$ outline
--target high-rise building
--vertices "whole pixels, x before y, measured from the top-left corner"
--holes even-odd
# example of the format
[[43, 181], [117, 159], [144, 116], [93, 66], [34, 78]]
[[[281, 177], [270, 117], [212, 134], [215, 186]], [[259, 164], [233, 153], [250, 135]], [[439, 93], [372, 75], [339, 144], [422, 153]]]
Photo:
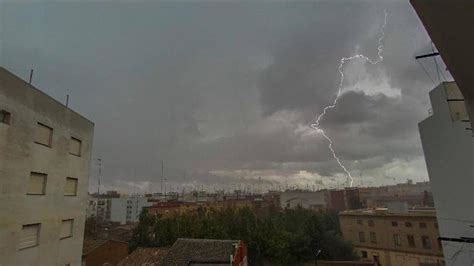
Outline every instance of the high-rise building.
[[448, 265], [470, 265], [472, 261], [472, 251], [474, 247], [474, 195], [473, 191], [474, 185], [474, 159], [473, 155], [474, 149], [474, 140], [471, 126], [464, 103], [464, 99], [455, 82], [444, 82], [430, 92], [432, 107], [431, 116], [419, 123], [419, 129], [429, 176], [440, 229], [440, 233], [446, 259]]
[[88, 120], [6, 70], [0, 67], [0, 244], [0, 265], [81, 265], [86, 202], [94, 124]]

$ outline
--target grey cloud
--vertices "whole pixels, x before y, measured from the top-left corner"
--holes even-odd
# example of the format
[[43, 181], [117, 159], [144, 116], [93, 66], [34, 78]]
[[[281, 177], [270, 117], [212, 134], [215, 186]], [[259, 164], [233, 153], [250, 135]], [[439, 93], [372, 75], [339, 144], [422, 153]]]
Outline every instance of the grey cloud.
[[[356, 48], [372, 57], [376, 56], [377, 36], [385, 7], [389, 13], [384, 64], [378, 69], [387, 75], [389, 86], [402, 90], [400, 99], [349, 91], [343, 94], [337, 107], [329, 112], [322, 124], [334, 139], [336, 151], [351, 169], [383, 176], [387, 163], [403, 164], [408, 160], [422, 159], [416, 123], [424, 117], [429, 106], [427, 92], [432, 85], [413, 59], [413, 55], [427, 48], [428, 39], [407, 1], [384, 3], [333, 1], [299, 3], [135, 3], [131, 4], [97, 3], [1, 3], [0, 47], [2, 65], [26, 78], [31, 67], [35, 69], [34, 84], [59, 100], [70, 94], [71, 107], [96, 122], [94, 156], [104, 159], [104, 183], [132, 189], [157, 189], [161, 172], [160, 161], [164, 159], [169, 183], [199, 185], [199, 183], [226, 185], [243, 181], [224, 173], [246, 170], [247, 183], [260, 172], [266, 178], [281, 176], [268, 182], [282, 183], [289, 178], [305, 180], [307, 175], [316, 180], [340, 176], [341, 172], [328, 150], [326, 141], [309, 128], [317, 113], [334, 99], [339, 78], [337, 70], [340, 57], [354, 53]], [[376, 80], [381, 73], [369, 68], [366, 73]], [[186, 169], [189, 180], [180, 179]], [[96, 175], [92, 172], [91, 185]]]

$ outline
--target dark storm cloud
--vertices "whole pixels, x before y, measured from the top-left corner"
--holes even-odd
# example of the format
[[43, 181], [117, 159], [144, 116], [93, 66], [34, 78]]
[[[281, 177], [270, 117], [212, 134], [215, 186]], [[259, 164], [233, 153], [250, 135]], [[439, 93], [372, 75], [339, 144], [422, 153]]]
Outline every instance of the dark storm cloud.
[[[321, 123], [335, 142], [334, 147], [345, 163], [356, 172], [364, 172], [374, 176], [410, 175], [414, 178], [423, 178], [427, 175], [410, 162], [423, 160], [416, 125], [425, 116], [429, 105], [427, 92], [433, 85], [413, 59], [414, 55], [430, 49], [426, 34], [407, 1], [374, 4], [370, 2], [331, 1], [327, 2], [271, 3], [80, 3], [1, 3], [0, 45], [2, 65], [26, 79], [30, 67], [35, 69], [34, 84], [59, 100], [71, 95], [71, 107], [95, 122], [94, 156], [104, 159], [104, 179], [107, 186], [132, 190], [148, 189], [156, 190], [161, 172], [160, 160], [164, 160], [169, 183], [176, 187], [183, 183], [195, 188], [202, 184], [216, 186], [242, 182], [251, 183], [260, 177], [266, 182], [277, 184], [315, 182], [321, 184], [342, 173], [328, 150], [326, 141], [309, 127], [323, 107], [334, 100], [339, 80], [338, 65], [341, 56], [347, 56], [359, 51], [375, 58], [379, 30], [383, 20], [383, 7], [389, 12], [383, 64], [374, 68], [363, 64], [348, 65], [345, 69], [349, 81], [336, 108], [329, 112]], [[400, 91], [396, 96], [386, 93]], [[428, 71], [435, 71], [428, 63]], [[188, 180], [182, 179], [186, 171]]]

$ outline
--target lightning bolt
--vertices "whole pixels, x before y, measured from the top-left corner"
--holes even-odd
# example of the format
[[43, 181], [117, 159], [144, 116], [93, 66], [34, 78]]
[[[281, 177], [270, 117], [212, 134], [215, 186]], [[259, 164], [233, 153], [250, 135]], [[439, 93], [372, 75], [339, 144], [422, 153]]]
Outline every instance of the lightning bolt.
[[344, 82], [344, 74], [343, 69], [346, 63], [356, 59], [361, 59], [373, 65], [375, 65], [383, 61], [382, 51], [384, 47], [385, 29], [387, 22], [387, 18], [388, 14], [384, 9], [384, 22], [381, 28], [380, 32], [380, 36], [378, 40], [378, 57], [375, 61], [371, 59], [365, 55], [361, 54], [357, 54], [349, 57], [343, 57], [340, 59], [340, 63], [338, 67], [338, 70], [340, 74], [340, 78], [338, 90], [336, 97], [331, 105], [324, 107], [322, 113], [317, 116], [315, 123], [310, 125], [314, 129], [324, 137], [329, 143], [328, 147], [337, 163], [346, 174], [350, 181], [350, 187], [354, 186], [353, 185], [354, 179], [349, 171], [341, 161], [337, 155], [333, 147], [333, 142], [329, 136], [326, 133], [324, 129], [320, 127], [320, 122], [326, 114], [329, 109], [335, 108], [342, 91]]

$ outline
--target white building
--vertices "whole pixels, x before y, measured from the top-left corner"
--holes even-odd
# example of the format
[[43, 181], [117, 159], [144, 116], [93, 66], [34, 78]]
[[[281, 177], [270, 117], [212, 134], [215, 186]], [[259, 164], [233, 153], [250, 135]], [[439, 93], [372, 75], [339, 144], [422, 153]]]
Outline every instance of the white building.
[[0, 265], [81, 265], [86, 201], [94, 124], [93, 123], [4, 69], [0, 67]]
[[140, 213], [141, 213], [143, 207], [147, 207], [152, 205], [152, 203], [147, 201], [149, 200], [144, 197], [123, 197], [119, 198], [107, 198], [101, 199], [89, 198], [89, 203], [87, 213], [88, 217], [95, 217], [98, 215], [100, 219], [107, 221], [116, 222], [123, 224], [129, 223], [138, 222]]
[[280, 193], [280, 207], [284, 209], [294, 209], [300, 207], [307, 209], [311, 209], [316, 210], [325, 209], [326, 205], [327, 191], [286, 191]]
[[444, 82], [429, 93], [433, 110], [432, 115], [419, 124], [419, 128], [427, 167], [434, 199], [442, 244], [447, 265], [471, 265], [474, 247], [474, 166], [473, 153], [474, 149], [473, 134], [468, 118], [462, 95], [454, 82]]

